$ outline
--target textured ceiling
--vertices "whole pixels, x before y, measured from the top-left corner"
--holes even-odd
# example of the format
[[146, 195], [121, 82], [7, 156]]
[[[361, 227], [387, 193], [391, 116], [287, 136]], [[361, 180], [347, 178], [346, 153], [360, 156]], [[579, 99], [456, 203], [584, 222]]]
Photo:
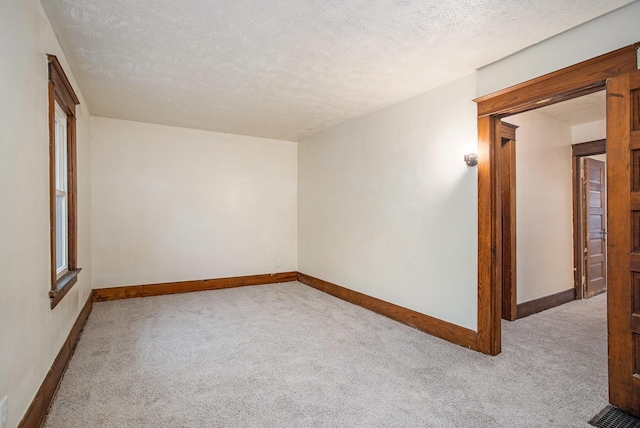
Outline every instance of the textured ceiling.
[[571, 126], [573, 126], [606, 119], [606, 96], [605, 91], [600, 91], [595, 93], [545, 107], [535, 110], [537, 112]]
[[289, 0], [273, 1], [245, 0], [41, 0], [59, 38], [93, 115], [295, 141], [347, 120], [375, 111], [454, 79], [526, 47], [633, 1], [627, 0]]

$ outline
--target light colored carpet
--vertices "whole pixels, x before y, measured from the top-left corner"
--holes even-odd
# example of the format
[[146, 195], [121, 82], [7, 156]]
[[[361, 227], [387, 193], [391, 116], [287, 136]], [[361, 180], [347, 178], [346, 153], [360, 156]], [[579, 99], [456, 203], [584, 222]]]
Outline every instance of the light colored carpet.
[[461, 348], [298, 283], [278, 284], [99, 303], [95, 305], [46, 421], [46, 427], [453, 427], [587, 427], [587, 421], [607, 404], [606, 296], [570, 303], [512, 323], [503, 323], [503, 354], [493, 358]]

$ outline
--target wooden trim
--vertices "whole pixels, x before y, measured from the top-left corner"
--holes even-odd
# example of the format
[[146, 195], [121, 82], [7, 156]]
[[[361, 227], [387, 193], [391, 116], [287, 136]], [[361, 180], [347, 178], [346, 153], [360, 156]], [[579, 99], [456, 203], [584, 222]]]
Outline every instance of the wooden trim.
[[504, 269], [502, 289], [502, 318], [511, 321], [515, 320], [517, 316], [517, 248], [516, 183], [516, 126], [502, 122], [501, 137], [502, 141], [501, 148], [504, 167], [501, 169], [502, 191], [503, 252], [503, 263]]
[[56, 208], [55, 204], [56, 196], [56, 181], [55, 170], [56, 166], [55, 159], [55, 103], [54, 86], [51, 80], [48, 84], [48, 106], [49, 128], [49, 188], [50, 210], [50, 254], [51, 266], [50, 271], [51, 291], [57, 287], [57, 277], [56, 268], [57, 264], [56, 249]]
[[582, 279], [584, 275], [583, 251], [584, 245], [584, 229], [581, 215], [583, 211], [582, 180], [581, 172], [582, 170], [581, 158], [587, 156], [596, 155], [606, 153], [606, 139], [574, 144], [572, 146], [572, 176], [573, 184], [572, 188], [573, 222], [573, 238], [574, 278], [575, 299], [579, 300], [583, 298], [583, 283]]
[[520, 319], [531, 315], [566, 303], [575, 300], [575, 289], [571, 288], [557, 293], [529, 301], [521, 303], [517, 305], [517, 318]]
[[57, 280], [56, 284], [56, 288], [49, 291], [49, 296], [51, 304], [51, 309], [53, 309], [62, 299], [77, 281], [77, 277], [79, 273], [82, 269], [76, 269], [67, 272], [64, 276]]
[[502, 256], [501, 182], [500, 178], [501, 160], [501, 123], [498, 118], [491, 116], [486, 116], [478, 119], [478, 273], [478, 326], [476, 350], [489, 355], [497, 355], [501, 348], [501, 325], [502, 275], [503, 269]]
[[604, 89], [606, 80], [611, 78], [637, 69], [637, 51], [640, 43], [636, 43], [580, 63], [481, 97], [474, 100], [478, 105], [478, 117], [489, 115], [497, 115], [502, 117], [507, 115], [516, 114], [602, 90]]
[[516, 131], [519, 126], [515, 125], [502, 121], [501, 124], [501, 138], [503, 139], [512, 140], [516, 141]]
[[67, 118], [67, 131], [68, 135], [67, 148], [67, 165], [68, 209], [69, 214], [68, 217], [68, 262], [70, 271], [79, 271], [77, 264], [77, 179], [76, 133], [76, 118], [73, 116]]
[[[49, 98], [49, 157], [50, 225], [51, 283], [50, 300], [52, 309], [58, 304], [67, 292], [77, 282], [77, 276], [81, 269], [77, 268], [77, 187], [76, 128], [75, 107], [79, 101], [68, 79], [55, 55], [47, 55], [49, 74], [48, 94]], [[67, 140], [66, 144], [67, 160], [67, 263], [69, 273], [61, 278], [57, 279], [56, 268], [56, 195], [55, 130], [55, 105], [56, 101], [61, 106], [67, 117]]]
[[601, 140], [596, 140], [582, 143], [572, 144], [572, 156], [582, 157], [595, 155], [607, 153], [606, 152], [607, 143], [606, 145], [606, 139], [599, 139]]
[[283, 273], [269, 274], [235, 277], [174, 282], [170, 283], [160, 283], [109, 288], [94, 289], [94, 301], [98, 302], [141, 297], [146, 297], [200, 291], [223, 289], [247, 286], [268, 284], [293, 281], [297, 280], [297, 272], [285, 272]]
[[19, 424], [18, 428], [32, 428], [42, 426], [58, 386], [66, 369], [82, 331], [92, 310], [93, 300], [93, 291], [92, 291], [79, 314], [68, 336], [34, 398]]
[[475, 349], [476, 343], [476, 332], [454, 324], [387, 302], [343, 287], [299, 272], [296, 279], [302, 283], [334, 296], [402, 323], [432, 335], [467, 348]]
[[583, 295], [583, 283], [582, 279], [584, 275], [584, 265], [583, 261], [584, 255], [583, 249], [584, 245], [583, 239], [584, 233], [582, 221], [582, 197], [581, 156], [572, 155], [572, 176], [573, 184], [572, 188], [573, 218], [573, 247], [574, 269], [574, 287], [576, 299], [582, 299]]
[[595, 58], [474, 100], [478, 103], [478, 215], [478, 339], [477, 350], [494, 356], [500, 352], [501, 332], [501, 324], [496, 318], [496, 312], [501, 315], [501, 291], [503, 264], [501, 259], [502, 253], [502, 235], [499, 223], [502, 200], [496, 179], [501, 160], [493, 158], [501, 152], [497, 149], [501, 142], [500, 133], [495, 130], [496, 123], [504, 116], [567, 100], [602, 89], [607, 78], [637, 69], [637, 48], [640, 44], [635, 44]]
[[66, 100], [67, 108], [80, 104], [79, 100], [74, 91], [72, 86], [65, 73], [59, 61], [55, 55], [47, 54], [47, 58], [50, 64], [49, 73], [49, 78], [59, 90], [61, 95], [63, 95]]

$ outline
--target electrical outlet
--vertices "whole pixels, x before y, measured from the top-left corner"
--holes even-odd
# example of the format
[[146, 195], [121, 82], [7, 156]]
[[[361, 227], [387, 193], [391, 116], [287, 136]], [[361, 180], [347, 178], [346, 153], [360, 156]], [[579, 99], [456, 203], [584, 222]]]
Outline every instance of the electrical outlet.
[[281, 259], [278, 258], [276, 261], [276, 268], [279, 268], [281, 265]]
[[0, 401], [0, 428], [5, 428], [7, 423], [7, 402], [8, 398], [9, 397], [5, 396]]

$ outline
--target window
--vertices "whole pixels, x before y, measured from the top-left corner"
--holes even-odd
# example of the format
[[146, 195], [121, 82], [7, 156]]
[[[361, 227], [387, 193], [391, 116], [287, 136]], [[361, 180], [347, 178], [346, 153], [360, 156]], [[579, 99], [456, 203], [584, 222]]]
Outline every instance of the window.
[[79, 102], [56, 57], [48, 54], [49, 66], [49, 121], [50, 189], [51, 253], [51, 290], [49, 294], [52, 308], [56, 306], [63, 297], [76, 282], [79, 271], [76, 262], [77, 253], [76, 222], [76, 186], [75, 127], [75, 107]]
[[56, 276], [58, 280], [68, 272], [68, 203], [67, 170], [66, 166], [67, 162], [67, 152], [66, 148], [67, 138], [67, 121], [66, 115], [56, 101], [55, 103], [55, 123], [54, 127], [55, 133], [55, 166], [56, 198], [55, 207], [56, 229], [55, 233], [56, 245]]

